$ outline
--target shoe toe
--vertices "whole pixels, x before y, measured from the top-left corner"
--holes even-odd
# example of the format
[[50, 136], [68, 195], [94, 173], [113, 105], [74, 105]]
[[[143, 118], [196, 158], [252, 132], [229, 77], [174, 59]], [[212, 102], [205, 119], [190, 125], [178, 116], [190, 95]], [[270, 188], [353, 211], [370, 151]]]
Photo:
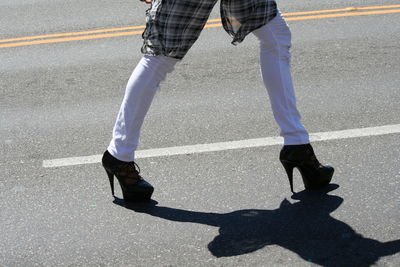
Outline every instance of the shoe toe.
[[154, 189], [154, 187], [148, 182], [144, 180], [142, 180], [138, 182], [135, 186], [138, 191], [153, 191]]

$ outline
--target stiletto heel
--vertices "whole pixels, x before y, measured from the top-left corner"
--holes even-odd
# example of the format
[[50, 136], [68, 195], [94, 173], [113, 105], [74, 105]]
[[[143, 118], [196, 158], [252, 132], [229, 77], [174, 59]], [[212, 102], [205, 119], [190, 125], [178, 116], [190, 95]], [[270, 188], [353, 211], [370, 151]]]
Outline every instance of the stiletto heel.
[[115, 195], [114, 192], [114, 174], [111, 172], [107, 170], [106, 171], [106, 172], [108, 176], [109, 180], [112, 193], [113, 197]]
[[290, 184], [291, 192], [294, 193], [293, 184], [293, 170], [295, 166], [291, 162], [285, 161], [281, 161], [282, 164], [287, 174], [288, 178]]
[[287, 173], [292, 192], [294, 193], [293, 188], [293, 169], [297, 168], [300, 172], [304, 185], [306, 189], [319, 189], [329, 184], [332, 178], [334, 172], [334, 168], [330, 166], [324, 166], [318, 161], [310, 144], [306, 144], [304, 145], [287, 145], [282, 148], [280, 155], [280, 160]]
[[125, 202], [133, 202], [150, 201], [154, 188], [151, 184], [145, 181], [139, 174], [140, 170], [138, 166], [135, 162], [127, 162], [121, 161], [115, 158], [107, 151], [103, 155], [102, 164], [106, 171], [108, 176], [113, 196], [114, 196], [114, 176], [116, 177], [120, 185], [122, 192], [123, 198]]

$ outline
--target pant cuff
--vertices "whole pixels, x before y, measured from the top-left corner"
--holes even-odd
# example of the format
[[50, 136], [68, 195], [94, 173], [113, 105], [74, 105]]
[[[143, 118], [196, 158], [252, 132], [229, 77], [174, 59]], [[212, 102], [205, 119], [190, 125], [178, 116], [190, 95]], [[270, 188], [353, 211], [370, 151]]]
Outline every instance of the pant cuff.
[[107, 150], [112, 156], [121, 161], [127, 162], [131, 162], [134, 161], [135, 157], [135, 151], [131, 152], [127, 152], [123, 153], [122, 152], [117, 150], [114, 146], [110, 145], [107, 149]]
[[308, 133], [305, 133], [305, 134], [298, 135], [300, 134], [292, 135], [287, 135], [283, 136], [284, 140], [284, 145], [299, 145], [306, 144], [310, 143], [310, 141]]

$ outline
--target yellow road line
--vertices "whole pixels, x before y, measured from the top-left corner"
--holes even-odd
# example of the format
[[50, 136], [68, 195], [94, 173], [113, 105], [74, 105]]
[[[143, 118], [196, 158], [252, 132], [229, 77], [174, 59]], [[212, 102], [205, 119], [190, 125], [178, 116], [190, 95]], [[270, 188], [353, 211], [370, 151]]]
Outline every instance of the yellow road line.
[[[378, 6], [358, 7], [348, 7], [340, 9], [317, 10], [313, 11], [295, 12], [289, 12], [281, 14], [285, 17], [294, 16], [298, 16], [314, 14], [320, 14], [338, 12], [354, 11], [359, 10], [368, 10], [387, 9], [400, 8], [400, 5], [388, 5], [384, 6]], [[211, 19], [207, 22], [210, 23], [217, 22], [221, 22], [221, 19]]]
[[[142, 25], [138, 26], [133, 26], [116, 28], [102, 29], [86, 31], [65, 33], [53, 34], [23, 37], [14, 38], [6, 39], [0, 39], [0, 43], [5, 43], [10, 42], [31, 40], [38, 39], [53, 38], [57, 37], [82, 35], [102, 33], [121, 31], [134, 30], [145, 29], [146, 25]], [[387, 5], [383, 6], [379, 6], [357, 7], [349, 7], [340, 9], [318, 10], [314, 11], [296, 12], [285, 13], [283, 14], [285, 17], [315, 14], [319, 14], [336, 12], [340, 12], [360, 10], [372, 10], [381, 9], [400, 8], [400, 5]], [[210, 19], [207, 23], [221, 22], [221, 19]]]
[[135, 35], [141, 34], [144, 32], [142, 31], [134, 31], [132, 32], [123, 32], [106, 34], [90, 35], [73, 37], [49, 39], [24, 42], [23, 42], [4, 44], [0, 45], [0, 48], [12, 47], [25, 46], [39, 44], [53, 43], [68, 42], [82, 40], [98, 39], [122, 36]]
[[[75, 37], [56, 38], [31, 41], [0, 44], [0, 48], [4, 48], [26, 46], [39, 44], [54, 43], [69, 42], [73, 41], [95, 39], [108, 38], [121, 36], [138, 35], [143, 33], [143, 30], [135, 31], [127, 31], [125, 30], [140, 29], [144, 29], [146, 26], [131, 26], [133, 27], [128, 27], [109, 29], [96, 30], [80, 32], [45, 35], [0, 40], [0, 43], [25, 40], [31, 40], [43, 38], [70, 36], [75, 36]], [[286, 17], [286, 21], [293, 21], [317, 19], [330, 18], [343, 17], [367, 15], [381, 14], [400, 13], [400, 9], [380, 10], [370, 11], [354, 12], [338, 13], [318, 15], [304, 16], [304, 14], [317, 14], [341, 11], [349, 11], [350, 7], [345, 9], [337, 9], [314, 11], [290, 13], [285, 13], [284, 16], [293, 16], [293, 14], [302, 15], [303, 16], [291, 17]], [[213, 23], [205, 25], [205, 28], [210, 28], [221, 27], [222, 23]], [[400, 5], [394, 5], [390, 6], [379, 6], [373, 8], [375, 9], [386, 9], [396, 7], [400, 7]], [[370, 10], [374, 7], [361, 7], [359, 8], [353, 8], [350, 10]], [[208, 21], [208, 23], [213, 22], [220, 22], [220, 19], [213, 19]], [[113, 33], [104, 34], [107, 32], [113, 32]], [[85, 34], [95, 34], [93, 35], [84, 35]], [[122, 32], [115, 32], [116, 31], [124, 31]], [[105, 33], [103, 34], [96, 34], [98, 33]], [[77, 36], [78, 35], [83, 35], [85, 36]]]
[[24, 37], [14, 38], [8, 39], [4, 39], [0, 40], [0, 43], [10, 42], [27, 40], [40, 39], [57, 37], [68, 36], [72, 36], [90, 34], [104, 33], [109, 32], [122, 31], [140, 29], [145, 29], [145, 25], [141, 25], [143, 26], [134, 26], [118, 28], [103, 29], [86, 31], [77, 32], [65, 33], [53, 34], [43, 35]]
[[355, 12], [343, 13], [327, 14], [321, 15], [305, 16], [293, 17], [285, 18], [285, 20], [289, 21], [308, 20], [314, 19], [331, 18], [340, 17], [357, 16], [368, 15], [385, 14], [396, 13], [400, 13], [400, 9], [395, 9], [391, 10], [383, 10], [375, 11]]
[[295, 12], [284, 13], [283, 15], [286, 16], [296, 16], [314, 14], [328, 13], [339, 12], [351, 11], [362, 10], [370, 10], [385, 9], [396, 8], [400, 8], [400, 5], [387, 5], [383, 6], [378, 6], [358, 7], [350, 7], [339, 9], [321, 10], [315, 11]]
[[[145, 29], [145, 25], [141, 25], [139, 26], [135, 26], [115, 28], [94, 30], [77, 32], [64, 33], [33, 36], [13, 38], [7, 39], [0, 39], [0, 43], [12, 42], [19, 41], [39, 39], [60, 37], [67, 36], [73, 36], [90, 34], [105, 33], [110, 32], [132, 30]], [[357, 7], [350, 7], [339, 9], [320, 10], [312, 11], [298, 12], [284, 13], [283, 15], [286, 17], [291, 16], [295, 16], [315, 14], [319, 14], [336, 12], [340, 12], [360, 10], [372, 10], [381, 9], [400, 8], [400, 5], [387, 5], [383, 6], [379, 6]], [[207, 23], [221, 22], [221, 19], [210, 19]]]

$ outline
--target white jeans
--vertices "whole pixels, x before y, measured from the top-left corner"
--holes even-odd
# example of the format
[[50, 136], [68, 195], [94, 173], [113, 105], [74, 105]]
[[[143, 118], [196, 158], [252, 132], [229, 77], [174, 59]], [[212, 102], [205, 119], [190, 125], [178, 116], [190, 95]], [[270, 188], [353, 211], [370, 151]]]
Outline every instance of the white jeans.
[[[290, 60], [291, 32], [285, 21], [279, 13], [275, 18], [265, 25], [253, 32], [260, 42], [260, 52], [261, 72], [264, 83], [267, 89], [275, 119], [281, 130], [281, 136], [283, 136], [285, 145], [290, 145], [305, 144], [309, 143], [309, 137], [307, 131], [300, 121], [301, 117], [296, 107], [296, 99], [291, 75], [290, 64]], [[174, 66], [179, 60], [173, 58], [162, 56], [152, 56], [144, 55], [132, 74], [127, 85], [125, 94], [113, 131], [113, 136], [108, 149], [111, 155], [122, 161], [133, 161], [135, 157], [135, 152], [139, 143], [140, 130], [147, 112], [150, 106], [154, 96], [161, 83], [166, 77], [166, 75], [174, 70]]]

